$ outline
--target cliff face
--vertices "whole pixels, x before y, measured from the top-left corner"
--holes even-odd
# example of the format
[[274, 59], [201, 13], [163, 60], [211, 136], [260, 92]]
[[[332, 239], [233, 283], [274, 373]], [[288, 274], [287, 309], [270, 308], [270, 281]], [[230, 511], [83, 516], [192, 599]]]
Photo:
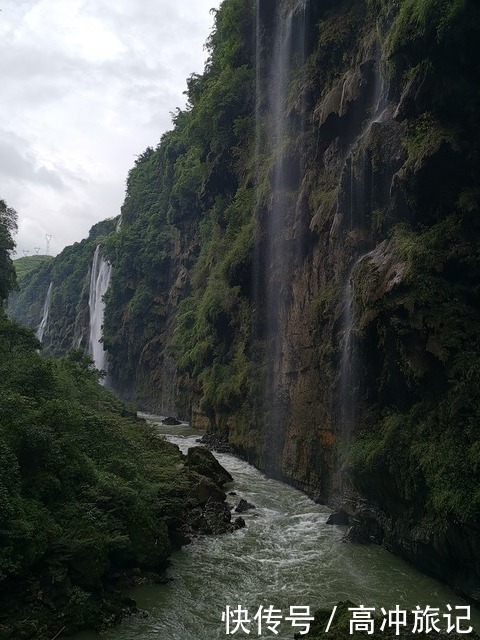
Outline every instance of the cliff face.
[[116, 224], [114, 220], [106, 220], [93, 226], [88, 238], [67, 248], [54, 258], [43, 262], [39, 268], [33, 269], [23, 276], [18, 290], [11, 294], [8, 300], [8, 314], [12, 317], [38, 333], [42, 320], [46, 320], [41, 337], [44, 353], [60, 356], [66, 355], [70, 350], [80, 348], [89, 351], [89, 333], [90, 329], [89, 300], [90, 272], [96, 247], [99, 243], [104, 246], [106, 239], [114, 233]]
[[[258, 466], [293, 483], [321, 501], [341, 503], [360, 521], [364, 537], [372, 537], [478, 599], [480, 567], [479, 419], [480, 357], [479, 225], [478, 206], [480, 82], [476, 51], [480, 27], [479, 8], [469, 1], [405, 0], [398, 2], [258, 1], [224, 0], [209, 43], [211, 55], [204, 75], [189, 78], [189, 109], [176, 113], [174, 130], [164, 136], [156, 149], [147, 149], [129, 175], [121, 227], [105, 248], [114, 266], [104, 326], [112, 384], [123, 395], [147, 407], [187, 415], [221, 433]], [[51, 347], [56, 353], [65, 348], [60, 330]]]

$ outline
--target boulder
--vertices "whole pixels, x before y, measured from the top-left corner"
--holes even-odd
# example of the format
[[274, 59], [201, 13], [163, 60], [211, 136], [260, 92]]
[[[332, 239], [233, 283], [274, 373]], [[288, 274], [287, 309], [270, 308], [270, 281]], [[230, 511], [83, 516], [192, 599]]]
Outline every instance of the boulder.
[[233, 524], [234, 530], [237, 530], [246, 526], [245, 520], [241, 517], [240, 516], [235, 519]]
[[326, 524], [337, 525], [349, 525], [350, 522], [348, 513], [342, 510], [333, 513], [326, 519]]
[[363, 521], [355, 520], [344, 537], [344, 541], [360, 544], [382, 544], [383, 534], [380, 526], [375, 521], [371, 520]]
[[231, 523], [231, 516], [230, 511], [226, 503], [215, 502], [211, 501], [206, 504], [203, 515], [206, 525], [207, 532], [213, 534], [219, 534], [232, 531], [233, 527]]
[[162, 420], [162, 424], [168, 426], [177, 426], [183, 423], [176, 418], [174, 417], [166, 417]]
[[225, 484], [233, 481], [232, 477], [229, 473], [216, 459], [211, 452], [204, 447], [199, 446], [197, 447], [193, 447], [188, 450], [186, 464], [189, 469], [208, 478], [221, 487]]
[[212, 479], [192, 470], [189, 473], [189, 478], [191, 482], [191, 493], [195, 504], [202, 506], [209, 502], [224, 502], [226, 498], [226, 494], [222, 490], [217, 483], [215, 483]]
[[215, 451], [221, 453], [234, 453], [232, 446], [228, 442], [227, 437], [223, 434], [210, 433], [206, 433], [200, 438], [196, 441], [202, 444], [210, 450]]
[[252, 509], [256, 508], [255, 506], [244, 499], [242, 498], [235, 509], [235, 512], [240, 513], [242, 513], [250, 509]]

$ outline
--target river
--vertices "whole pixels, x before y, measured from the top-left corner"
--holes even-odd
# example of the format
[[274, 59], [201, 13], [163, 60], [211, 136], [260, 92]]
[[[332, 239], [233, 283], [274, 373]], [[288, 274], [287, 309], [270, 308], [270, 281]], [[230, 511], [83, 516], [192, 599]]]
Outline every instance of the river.
[[[380, 547], [349, 544], [341, 542], [346, 528], [324, 524], [329, 512], [295, 489], [265, 476], [246, 462], [227, 454], [215, 454], [219, 461], [236, 479], [228, 489], [238, 495], [227, 497], [235, 505], [241, 497], [256, 505], [255, 509], [242, 514], [247, 527], [232, 534], [199, 538], [172, 556], [168, 576], [173, 580], [165, 585], [138, 587], [131, 593], [140, 607], [149, 613], [148, 617], [134, 617], [101, 636], [104, 640], [213, 640], [228, 637], [222, 615], [227, 606], [246, 608], [252, 618], [261, 606], [281, 609], [283, 617], [288, 616], [291, 606], [310, 606], [312, 611], [321, 608], [330, 609], [341, 600], [349, 600], [357, 604], [389, 610], [398, 604], [401, 608], [412, 609], [416, 605], [438, 607], [443, 614], [447, 603], [461, 605], [466, 604], [445, 586], [425, 576], [400, 559]], [[158, 424], [159, 431], [185, 451], [196, 444], [198, 434], [185, 425], [178, 427], [164, 427]], [[238, 632], [232, 635], [238, 638], [276, 638], [280, 640], [292, 640], [294, 632], [301, 631], [283, 618], [276, 635], [267, 630], [259, 636], [256, 621], [245, 627], [250, 629], [250, 635]], [[92, 633], [83, 633], [75, 636], [75, 640], [97, 640], [99, 636]], [[479, 628], [478, 615], [474, 627]]]

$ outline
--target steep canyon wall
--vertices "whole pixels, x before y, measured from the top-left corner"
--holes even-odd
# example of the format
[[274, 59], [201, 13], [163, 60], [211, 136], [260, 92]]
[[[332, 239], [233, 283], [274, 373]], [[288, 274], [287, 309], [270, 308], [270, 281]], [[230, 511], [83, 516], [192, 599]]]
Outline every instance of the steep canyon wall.
[[[478, 391], [480, 387], [479, 139], [480, 81], [476, 49], [480, 28], [479, 7], [468, 1], [442, 0], [362, 1], [225, 0], [216, 16], [205, 74], [188, 78], [189, 106], [174, 116], [174, 129], [140, 156], [129, 174], [120, 230], [106, 229], [105, 253], [113, 265], [103, 330], [112, 387], [142, 407], [181, 414], [224, 436], [257, 466], [302, 488], [319, 501], [341, 504], [357, 519], [357, 536], [380, 542], [477, 599], [479, 594], [480, 461]], [[86, 344], [88, 293], [85, 284], [96, 244], [91, 240], [80, 260], [70, 264], [71, 290], [57, 289], [53, 265], [31, 275], [20, 293], [39, 326], [49, 282], [54, 286], [44, 346], [55, 353]], [[14, 299], [9, 306], [18, 318], [27, 313]], [[65, 256], [54, 261], [67, 267]]]

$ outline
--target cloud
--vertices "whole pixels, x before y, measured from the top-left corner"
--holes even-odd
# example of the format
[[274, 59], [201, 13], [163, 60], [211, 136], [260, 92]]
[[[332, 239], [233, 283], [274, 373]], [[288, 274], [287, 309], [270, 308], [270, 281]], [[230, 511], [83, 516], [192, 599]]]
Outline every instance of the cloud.
[[65, 189], [65, 185], [58, 172], [54, 170], [49, 169], [42, 165], [38, 166], [35, 155], [29, 148], [28, 142], [20, 137], [5, 131], [0, 130], [0, 177], [3, 179], [8, 178], [17, 180], [23, 183], [33, 183], [51, 187], [51, 188], [62, 191]]
[[0, 103], [0, 159], [1, 197], [18, 210], [20, 219], [17, 241], [19, 253], [39, 244], [38, 239], [50, 232], [54, 237], [51, 244], [52, 253], [84, 237], [90, 226], [99, 220], [118, 214], [124, 195], [126, 176], [136, 156], [148, 146], [156, 146], [163, 132], [171, 127], [171, 112], [185, 104], [186, 78], [193, 72], [202, 72], [206, 53], [203, 47], [213, 21], [209, 8], [219, 5], [220, 0], [142, 0], [68, 0], [3, 0], [0, 18], [0, 72], [2, 79], [2, 99]]

